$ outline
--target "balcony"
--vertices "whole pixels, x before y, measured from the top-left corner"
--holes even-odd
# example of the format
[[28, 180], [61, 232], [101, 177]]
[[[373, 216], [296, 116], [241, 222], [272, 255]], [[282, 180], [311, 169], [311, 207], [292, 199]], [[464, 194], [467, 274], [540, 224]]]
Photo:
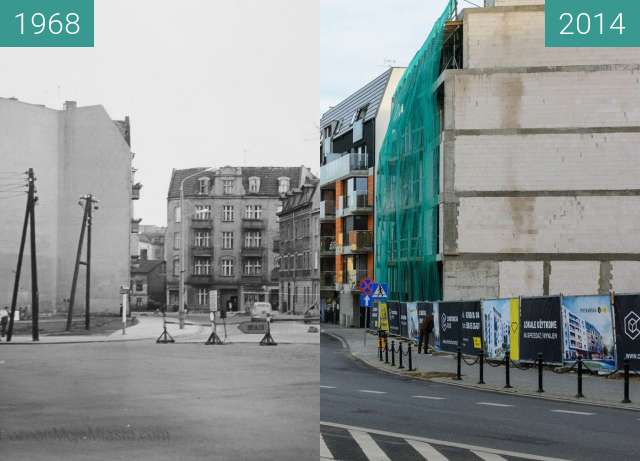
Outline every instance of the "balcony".
[[192, 219], [191, 226], [194, 229], [212, 229], [213, 227], [213, 220], [210, 218], [193, 217]]
[[265, 228], [265, 221], [262, 219], [257, 219], [243, 218], [242, 223], [243, 228], [249, 230], [261, 230]]
[[326, 219], [331, 220], [335, 219], [336, 211], [336, 204], [335, 200], [326, 200], [320, 202], [320, 220]]
[[311, 269], [296, 269], [296, 277], [308, 278], [311, 277]]
[[338, 204], [337, 216], [340, 217], [352, 214], [370, 214], [372, 211], [372, 206], [369, 202], [369, 195], [367, 191], [358, 191], [349, 195], [339, 197]]
[[192, 285], [211, 285], [213, 282], [213, 276], [210, 274], [192, 274], [187, 277], [186, 283]]
[[368, 276], [368, 272], [365, 268], [361, 270], [351, 270], [347, 271], [347, 278], [346, 283], [352, 291], [353, 290], [358, 291], [359, 289], [358, 287], [360, 282]]
[[279, 253], [280, 251], [280, 241], [279, 239], [275, 239], [273, 242], [273, 252]]
[[140, 221], [141, 223], [142, 219], [132, 219], [131, 222], [131, 233], [137, 234], [140, 230]]
[[132, 200], [139, 200], [140, 198], [140, 191], [142, 187], [142, 185], [141, 183], [137, 183], [132, 186]]
[[343, 250], [343, 253], [354, 253], [363, 252], [365, 253], [373, 251], [373, 235], [372, 231], [353, 230], [348, 232], [347, 237], [347, 244]]
[[264, 251], [264, 247], [262, 245], [258, 246], [244, 246], [241, 248], [241, 252], [242, 256], [246, 256], [248, 257], [253, 256], [258, 257], [262, 256]]
[[338, 159], [321, 166], [320, 173], [320, 185], [324, 186], [346, 177], [359, 175], [364, 176], [368, 175], [368, 170], [371, 165], [369, 163], [369, 154], [365, 153], [349, 153], [343, 155]]
[[263, 275], [261, 274], [247, 274], [243, 273], [241, 277], [241, 282], [242, 284], [251, 285], [262, 285], [265, 283], [265, 279]]
[[320, 289], [325, 290], [334, 291], [336, 287], [336, 271], [321, 271], [320, 276]]
[[212, 256], [213, 254], [213, 246], [193, 245], [191, 248], [191, 252], [193, 256]]
[[336, 249], [336, 241], [334, 236], [325, 236], [320, 238], [320, 256], [331, 256], [335, 255]]

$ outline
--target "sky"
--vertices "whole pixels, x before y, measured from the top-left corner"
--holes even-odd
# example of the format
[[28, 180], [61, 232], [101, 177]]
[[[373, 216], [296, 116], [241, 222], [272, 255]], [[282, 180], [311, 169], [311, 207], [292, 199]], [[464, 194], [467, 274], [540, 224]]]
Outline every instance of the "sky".
[[166, 197], [172, 168], [236, 165], [278, 166], [305, 165], [317, 174], [319, 67], [319, 3], [312, 0], [182, 0], [178, 2], [159, 2], [155, 0], [95, 0], [95, 47], [91, 49], [23, 48], [0, 48], [0, 95], [61, 110], [65, 100], [76, 100], [79, 106], [102, 104], [113, 120], [131, 116], [132, 149], [135, 153], [136, 180], [143, 184], [141, 200], [135, 202], [134, 216], [143, 218], [142, 224], [164, 225], [166, 221]]

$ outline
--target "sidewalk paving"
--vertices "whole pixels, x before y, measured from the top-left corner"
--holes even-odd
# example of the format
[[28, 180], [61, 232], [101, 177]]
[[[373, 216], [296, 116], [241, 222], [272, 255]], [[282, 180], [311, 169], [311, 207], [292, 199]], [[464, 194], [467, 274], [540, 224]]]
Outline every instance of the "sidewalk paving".
[[[510, 379], [513, 389], [504, 389], [505, 379], [505, 369], [503, 365], [493, 367], [485, 363], [484, 370], [484, 385], [479, 384], [479, 365], [469, 366], [462, 362], [462, 382], [452, 379], [456, 372], [456, 357], [452, 354], [439, 353], [435, 355], [417, 354], [417, 347], [413, 346], [413, 366], [417, 371], [409, 372], [407, 358], [404, 359], [405, 370], [398, 370], [398, 358], [396, 353], [396, 367], [380, 362], [377, 347], [377, 337], [373, 334], [365, 334], [363, 329], [346, 328], [333, 325], [322, 324], [321, 332], [340, 338], [349, 349], [352, 355], [358, 359], [375, 368], [404, 376], [411, 377], [468, 388], [491, 391], [514, 395], [626, 409], [640, 411], [640, 378], [632, 377], [630, 384], [630, 404], [622, 404], [624, 381], [620, 374], [608, 378], [583, 374], [583, 393], [585, 398], [576, 398], [577, 388], [577, 374], [572, 372], [559, 374], [548, 368], [544, 368], [543, 381], [544, 393], [538, 393], [538, 373], [536, 368], [522, 370], [511, 366], [510, 371]], [[405, 351], [408, 344], [405, 340]]]

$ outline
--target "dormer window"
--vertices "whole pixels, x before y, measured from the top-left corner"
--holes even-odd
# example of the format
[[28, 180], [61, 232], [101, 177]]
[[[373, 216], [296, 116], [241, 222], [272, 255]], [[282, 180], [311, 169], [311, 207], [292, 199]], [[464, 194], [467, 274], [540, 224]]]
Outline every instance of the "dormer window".
[[209, 192], [209, 182], [210, 182], [209, 178], [205, 177], [198, 179], [198, 193], [202, 195], [207, 195]]
[[249, 192], [256, 193], [258, 193], [260, 189], [260, 178], [258, 177], [250, 177], [249, 180]]
[[290, 178], [286, 177], [282, 177], [278, 179], [279, 183], [279, 188], [278, 190], [280, 194], [286, 194], [290, 189]]
[[224, 180], [223, 181], [223, 192], [225, 195], [229, 195], [233, 193], [233, 182], [235, 182], [231, 179], [226, 179]]

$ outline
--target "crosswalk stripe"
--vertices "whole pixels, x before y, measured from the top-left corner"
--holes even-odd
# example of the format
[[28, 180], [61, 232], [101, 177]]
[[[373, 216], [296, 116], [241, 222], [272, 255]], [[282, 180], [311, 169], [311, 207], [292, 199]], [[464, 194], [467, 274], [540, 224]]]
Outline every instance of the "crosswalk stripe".
[[488, 402], [478, 402], [475, 404], [480, 405], [488, 406], [501, 407], [512, 407], [515, 405], [498, 403]]
[[336, 389], [336, 387], [335, 386], [321, 385], [320, 384], [320, 388], [329, 389]]
[[387, 393], [383, 391], [367, 390], [360, 390], [358, 391], [363, 393], [378, 394], [385, 394]]
[[493, 453], [489, 453], [480, 451], [472, 451], [474, 450], [470, 451], [484, 461], [508, 461], [503, 457]]
[[368, 459], [370, 461], [392, 461], [388, 457], [382, 450], [368, 433], [360, 431], [354, 430], [349, 430], [349, 432], [353, 438], [360, 447]]
[[430, 445], [424, 442], [413, 440], [408, 440], [407, 438], [406, 442], [410, 444], [414, 449], [428, 461], [448, 461], [448, 459]]
[[327, 446], [324, 440], [324, 438], [322, 434], [320, 434], [320, 457], [321, 459], [334, 460], [333, 454], [331, 452]]
[[414, 398], [432, 400], [446, 400], [446, 398], [444, 397], [430, 396], [416, 395], [412, 397]]
[[551, 410], [551, 412], [576, 415], [590, 416], [595, 414], [596, 413], [586, 412], [577, 411], [565, 410], [561, 410], [557, 409], [555, 410]]

